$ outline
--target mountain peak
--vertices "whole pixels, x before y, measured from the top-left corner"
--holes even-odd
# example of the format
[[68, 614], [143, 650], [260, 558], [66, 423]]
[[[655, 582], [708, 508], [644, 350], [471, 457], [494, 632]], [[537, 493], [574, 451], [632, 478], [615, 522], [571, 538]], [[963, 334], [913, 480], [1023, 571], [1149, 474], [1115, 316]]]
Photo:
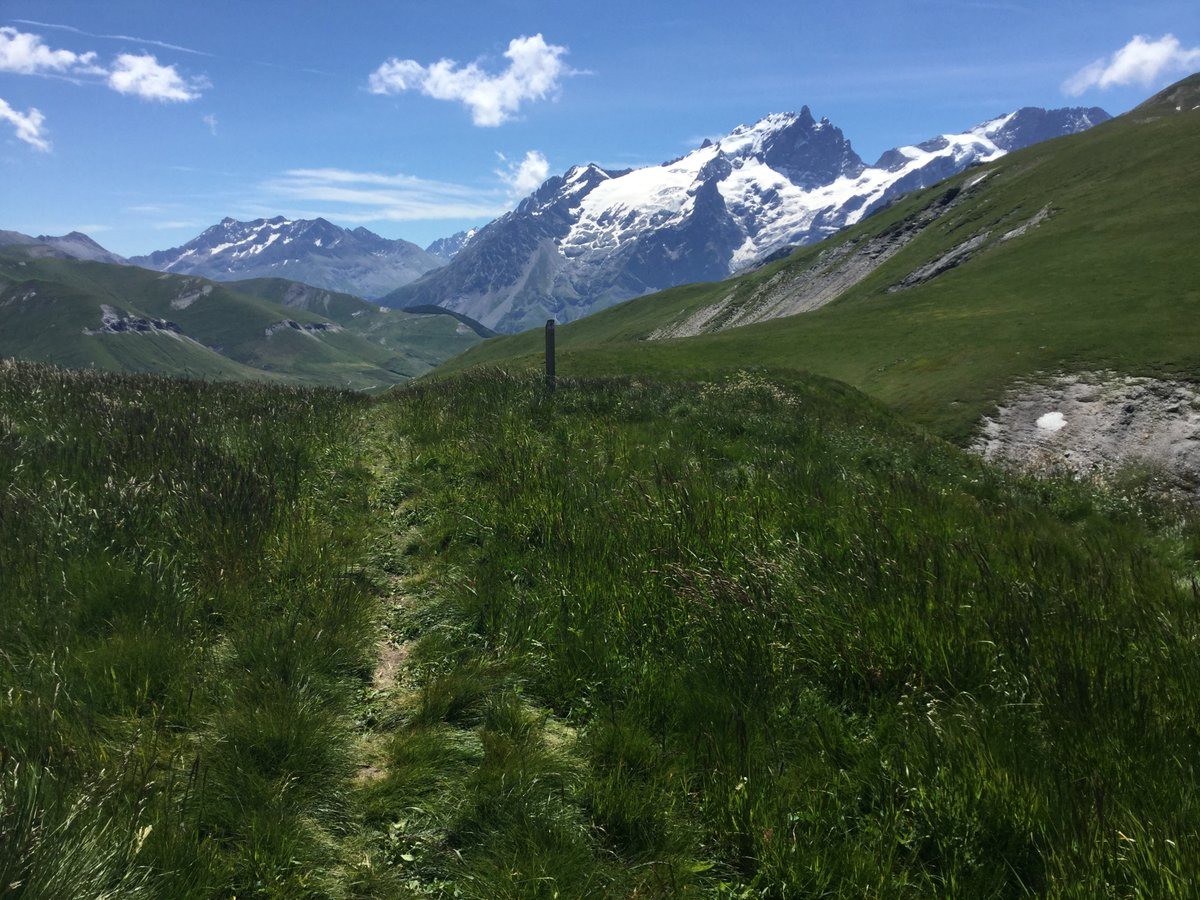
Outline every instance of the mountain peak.
[[769, 114], [752, 125], [741, 125], [717, 142], [718, 149], [731, 158], [755, 159], [787, 177], [792, 183], [808, 190], [843, 176], [855, 176], [863, 170], [864, 164], [840, 130], [823, 117], [819, 123], [815, 120], [809, 107], [805, 104], [798, 113], [788, 112]]
[[449, 264], [384, 298], [385, 305], [437, 304], [464, 312], [501, 331], [520, 330], [553, 316], [562, 322], [640, 294], [685, 283], [720, 279], [784, 247], [814, 242], [854, 223], [907, 192], [927, 187], [974, 164], [1001, 157], [1007, 149], [1089, 127], [1107, 114], [1091, 110], [1022, 110], [994, 119], [972, 130], [888, 151], [877, 165], [868, 169], [839, 128], [804, 105], [799, 112], [775, 112], [665, 163], [623, 172], [605, 171], [594, 165], [579, 165], [549, 179], [511, 211], [488, 225], [472, 242], [470, 251], [453, 256]]
[[439, 266], [442, 262], [408, 241], [385, 239], [365, 228], [344, 229], [321, 217], [295, 220], [279, 215], [242, 222], [228, 216], [184, 245], [133, 259], [133, 263], [153, 269], [225, 280], [261, 277], [281, 277], [329, 290], [376, 298]]

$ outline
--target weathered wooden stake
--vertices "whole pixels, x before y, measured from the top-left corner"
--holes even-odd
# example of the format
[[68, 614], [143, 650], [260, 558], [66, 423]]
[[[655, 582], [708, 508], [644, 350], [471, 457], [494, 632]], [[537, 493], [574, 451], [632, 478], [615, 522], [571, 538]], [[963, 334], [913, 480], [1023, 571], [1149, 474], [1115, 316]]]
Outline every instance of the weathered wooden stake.
[[552, 392], [556, 389], [555, 353], [555, 319], [551, 318], [547, 320], [545, 327], [545, 376], [547, 389]]

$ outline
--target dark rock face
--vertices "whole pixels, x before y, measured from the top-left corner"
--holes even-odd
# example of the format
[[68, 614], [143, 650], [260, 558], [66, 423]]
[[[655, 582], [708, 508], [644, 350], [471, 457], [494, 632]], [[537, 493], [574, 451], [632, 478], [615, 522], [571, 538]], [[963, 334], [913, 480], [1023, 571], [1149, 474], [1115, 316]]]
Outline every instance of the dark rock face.
[[282, 277], [329, 290], [376, 298], [441, 265], [442, 261], [408, 241], [385, 239], [364, 228], [344, 229], [321, 218], [310, 220], [288, 220], [281, 216], [242, 222], [227, 217], [185, 245], [128, 260], [133, 264], [161, 271], [202, 276], [216, 280], [233, 280], [260, 277]]
[[716, 280], [761, 261], [782, 249], [814, 242], [856, 222], [905, 193], [929, 186], [970, 166], [1045, 139], [1083, 130], [1109, 118], [1099, 109], [1023, 109], [958, 133], [887, 151], [874, 166], [867, 167], [840, 130], [805, 107], [798, 113], [774, 114], [660, 166], [630, 171], [607, 171], [595, 165], [578, 166], [547, 180], [512, 211], [481, 229], [442, 267], [382, 298], [383, 304], [398, 307], [432, 304], [462, 312], [499, 331], [516, 331], [541, 324], [549, 315], [566, 322], [625, 299], [688, 282]]
[[830, 183], [840, 177], [857, 177], [866, 166], [841, 131], [823, 118], [819, 123], [814, 120], [808, 107], [804, 106], [793, 122], [770, 132], [763, 139], [760, 157], [764, 163], [802, 188], [811, 189]]

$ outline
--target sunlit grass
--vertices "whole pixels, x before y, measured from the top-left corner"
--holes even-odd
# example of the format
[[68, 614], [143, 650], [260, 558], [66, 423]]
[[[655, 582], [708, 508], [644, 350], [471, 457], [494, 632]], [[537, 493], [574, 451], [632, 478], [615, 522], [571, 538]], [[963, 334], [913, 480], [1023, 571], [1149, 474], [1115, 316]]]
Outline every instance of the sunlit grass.
[[[1009, 896], [1027, 893], [1181, 895], [1194, 870], [1200, 811], [1194, 789], [1200, 661], [1194, 652], [1200, 603], [1173, 549], [1152, 533], [1138, 504], [1076, 485], [1019, 483], [895, 423], [881, 409], [833, 383], [808, 380], [781, 385], [749, 374], [709, 386], [614, 380], [572, 383], [547, 396], [536, 381], [488, 373], [404, 391], [392, 400], [397, 438], [411, 441], [424, 501], [439, 513], [426, 530], [426, 554], [445, 571], [440, 594], [445, 626], [426, 639], [410, 728], [423, 747], [473, 734], [483, 750], [468, 784], [423, 803], [437, 822], [422, 838], [455, 849], [457, 865], [427, 863], [427, 873], [470, 886], [470, 896], [633, 894]], [[491, 710], [514, 709], [513, 691], [551, 717], [518, 727], [519, 741], [498, 738]]]
[[30, 897], [326, 893], [339, 883], [342, 854], [336, 845], [351, 823], [347, 712], [369, 661], [373, 594], [347, 568], [361, 556], [365, 488], [352, 443], [365, 403], [352, 395], [249, 385], [216, 386], [154, 378], [130, 378], [0, 363], [0, 695], [0, 733], [4, 780], [0, 805], [0, 881], [11, 894]]
[[[0, 885], [16, 896], [538, 897], [647, 896], [1185, 896], [1197, 877], [1198, 639], [1197, 532], [1178, 512], [1074, 483], [1018, 481], [900, 423], [880, 406], [836, 382], [741, 373], [709, 384], [567, 380], [550, 396], [538, 380], [481, 372], [379, 398], [259, 385], [214, 385], [0, 363]], [[380, 624], [405, 658], [396, 685], [371, 691]]]

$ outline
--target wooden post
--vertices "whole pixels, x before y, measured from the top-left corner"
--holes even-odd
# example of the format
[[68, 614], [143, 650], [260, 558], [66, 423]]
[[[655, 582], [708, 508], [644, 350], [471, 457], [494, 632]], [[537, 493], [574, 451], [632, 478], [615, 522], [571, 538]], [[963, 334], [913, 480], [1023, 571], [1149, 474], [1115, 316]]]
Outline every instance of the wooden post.
[[555, 353], [555, 319], [551, 318], [547, 320], [545, 327], [545, 376], [547, 389], [552, 392], [556, 389]]

